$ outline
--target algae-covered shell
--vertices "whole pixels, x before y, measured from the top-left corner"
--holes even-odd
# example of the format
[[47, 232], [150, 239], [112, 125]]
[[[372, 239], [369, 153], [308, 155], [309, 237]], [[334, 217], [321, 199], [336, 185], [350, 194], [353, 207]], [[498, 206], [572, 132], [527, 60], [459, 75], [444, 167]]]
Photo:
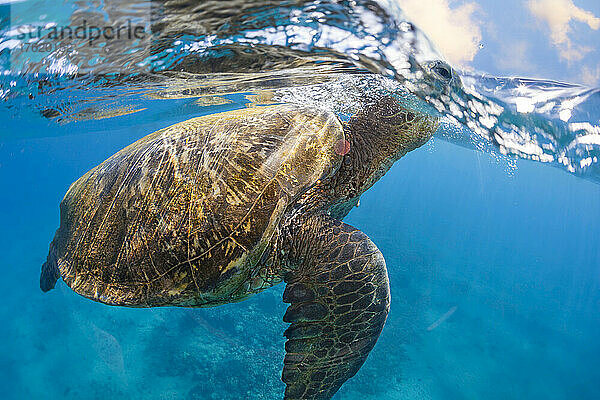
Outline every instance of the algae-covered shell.
[[194, 118], [150, 134], [120, 151], [84, 175], [71, 185], [61, 204], [61, 223], [52, 244], [46, 267], [56, 267], [67, 284], [84, 296], [110, 304], [137, 306], [175, 305], [207, 306], [234, 301], [248, 295], [239, 289], [249, 278], [266, 250], [281, 219], [295, 199], [322, 178], [335, 172], [343, 158], [335, 152], [335, 147], [344, 137], [342, 126], [334, 114], [312, 108], [289, 105], [274, 105], [233, 111]]

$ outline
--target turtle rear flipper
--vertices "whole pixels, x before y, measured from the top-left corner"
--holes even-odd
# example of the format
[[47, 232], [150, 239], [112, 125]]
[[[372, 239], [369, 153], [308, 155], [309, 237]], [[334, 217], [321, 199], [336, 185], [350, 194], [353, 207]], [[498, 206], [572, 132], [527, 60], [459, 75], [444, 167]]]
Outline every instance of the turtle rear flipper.
[[285, 277], [287, 284], [284, 294], [283, 302], [290, 303], [283, 321], [292, 323], [284, 334], [288, 338], [282, 379], [286, 384], [285, 399], [330, 399], [345, 381], [357, 373], [376, 342], [385, 323], [390, 303], [388, 276], [383, 256], [370, 239], [362, 232], [342, 222], [324, 218], [313, 218], [303, 225], [302, 241], [306, 254], [298, 254], [299, 267]]
[[53, 289], [58, 279], [61, 276], [59, 271], [55, 254], [53, 249], [51, 244], [51, 246], [46, 262], [42, 265], [40, 277], [40, 287], [43, 292], [46, 292]]

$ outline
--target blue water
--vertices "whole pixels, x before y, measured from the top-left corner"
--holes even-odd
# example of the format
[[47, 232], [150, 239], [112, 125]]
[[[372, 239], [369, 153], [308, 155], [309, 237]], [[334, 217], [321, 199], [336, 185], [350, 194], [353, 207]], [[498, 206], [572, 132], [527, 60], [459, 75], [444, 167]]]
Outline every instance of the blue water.
[[[508, 102], [511, 81], [493, 94], [484, 90], [492, 84], [480, 77], [475, 88], [483, 94], [481, 103], [494, 102], [505, 107], [502, 119], [521, 127], [547, 128], [531, 143], [557, 145], [548, 152], [555, 155], [565, 148], [574, 151], [567, 164], [524, 160], [537, 158], [515, 151], [502, 151], [479, 126], [471, 125], [472, 132], [458, 135], [446, 126], [428, 144], [404, 157], [369, 191], [345, 220], [368, 234], [386, 257], [393, 299], [389, 317], [379, 341], [358, 374], [343, 385], [334, 399], [600, 399], [600, 341], [600, 190], [597, 159], [584, 169], [580, 161], [595, 154], [599, 147], [577, 148], [568, 145], [578, 136], [593, 135], [599, 119], [598, 90], [572, 87], [545, 100], [559, 102], [572, 96], [584, 96], [570, 123], [590, 122], [584, 133], [572, 130], [547, 107], [545, 112], [522, 114]], [[50, 107], [73, 99], [59, 93], [29, 101], [25, 95], [11, 98], [0, 114], [4, 128], [0, 136], [0, 264], [3, 268], [0, 337], [0, 382], [6, 399], [282, 399], [284, 387], [280, 377], [284, 353], [282, 284], [242, 302], [210, 309], [155, 308], [133, 309], [106, 306], [80, 297], [59, 280], [56, 289], [44, 295], [39, 289], [39, 272], [60, 219], [58, 205], [70, 184], [92, 167], [144, 135], [190, 117], [240, 107], [247, 103], [243, 94], [227, 95], [233, 103], [201, 108], [191, 99], [147, 100], [132, 92], [115, 99], [148, 110], [122, 117], [88, 121], [57, 119], [39, 117], [40, 103]], [[102, 88], [64, 92], [101, 103]], [[540, 90], [548, 82], [531, 82], [529, 87]]]
[[[392, 294], [392, 307], [384, 332], [364, 367], [344, 386], [336, 398], [409, 399], [598, 398], [600, 344], [597, 334], [600, 330], [600, 185], [527, 161], [517, 162], [517, 170], [509, 174], [495, 158], [435, 140], [404, 158], [361, 200], [361, 206], [350, 213], [348, 222], [362, 229], [376, 242], [387, 258]], [[282, 287], [273, 288], [242, 303], [210, 309], [131, 309], [108, 307], [79, 297], [63, 284], [45, 295], [38, 288], [39, 270], [58, 222], [58, 204], [69, 184], [88, 169], [146, 132], [133, 128], [128, 131], [4, 142], [0, 147], [0, 185], [4, 188], [0, 203], [2, 225], [0, 263], [4, 268], [0, 360], [5, 398], [190, 398], [280, 398], [283, 388], [279, 375], [284, 352]], [[455, 313], [431, 332], [426, 329], [452, 307], [457, 307]]]

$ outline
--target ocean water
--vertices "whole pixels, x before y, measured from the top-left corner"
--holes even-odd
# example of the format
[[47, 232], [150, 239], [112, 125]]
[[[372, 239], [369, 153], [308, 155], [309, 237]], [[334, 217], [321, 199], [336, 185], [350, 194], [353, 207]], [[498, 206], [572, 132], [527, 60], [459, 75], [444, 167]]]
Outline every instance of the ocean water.
[[171, 10], [161, 2], [136, 2], [114, 9], [107, 3], [66, 2], [46, 13], [42, 23], [67, 24], [100, 11], [111, 21], [130, 15], [156, 28], [150, 41], [110, 43], [121, 50], [106, 54], [77, 43], [62, 43], [57, 51], [35, 57], [19, 50], [14, 28], [40, 22], [39, 1], [3, 5], [2, 63], [0, 119], [0, 264], [3, 268], [0, 337], [0, 381], [5, 399], [281, 399], [285, 386], [280, 379], [284, 354], [283, 285], [275, 286], [243, 302], [207, 309], [165, 308], [136, 309], [106, 306], [80, 297], [60, 281], [48, 294], [39, 290], [39, 272], [59, 221], [59, 203], [72, 182], [108, 157], [148, 133], [195, 116], [272, 103], [308, 103], [346, 115], [358, 109], [361, 93], [377, 90], [395, 94], [443, 119], [432, 141], [401, 159], [362, 199], [344, 221], [366, 232], [386, 257], [392, 296], [391, 311], [380, 339], [361, 370], [342, 387], [334, 399], [600, 399], [600, 224], [600, 139], [600, 95], [598, 89], [540, 80], [498, 78], [453, 70], [450, 82], [436, 75], [437, 52], [394, 4], [365, 2], [307, 2], [291, 3], [249, 2], [240, 18], [241, 7], [194, 8], [184, 1]]

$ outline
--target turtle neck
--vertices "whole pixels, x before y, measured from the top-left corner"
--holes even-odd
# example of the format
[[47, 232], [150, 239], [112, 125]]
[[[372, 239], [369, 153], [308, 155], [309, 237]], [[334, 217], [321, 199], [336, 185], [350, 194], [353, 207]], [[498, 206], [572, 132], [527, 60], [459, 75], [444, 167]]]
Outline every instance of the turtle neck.
[[391, 97], [382, 97], [347, 121], [344, 126], [345, 137], [349, 144], [349, 151], [344, 156], [339, 169], [332, 180], [333, 198], [343, 201], [347, 201], [360, 195], [367, 190], [388, 171], [394, 162], [410, 151], [423, 145], [433, 134], [438, 123], [434, 118], [424, 115], [417, 115], [400, 105], [397, 100]]

